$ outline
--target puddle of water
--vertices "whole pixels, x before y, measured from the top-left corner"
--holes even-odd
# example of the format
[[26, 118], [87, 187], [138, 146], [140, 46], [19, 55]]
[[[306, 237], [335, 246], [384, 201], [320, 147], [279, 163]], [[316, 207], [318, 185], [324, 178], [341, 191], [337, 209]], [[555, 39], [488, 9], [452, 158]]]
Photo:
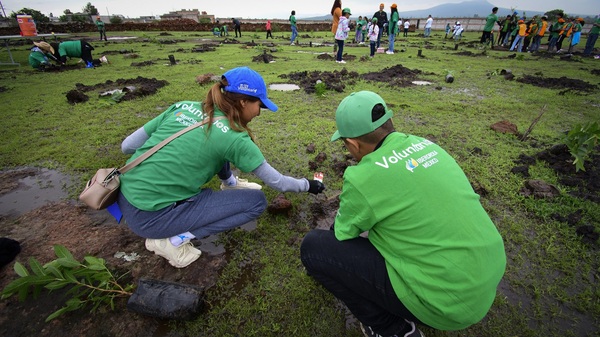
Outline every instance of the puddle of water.
[[418, 85], [430, 85], [433, 83], [426, 81], [412, 81], [413, 84]]
[[115, 36], [111, 37], [108, 37], [108, 40], [122, 40], [133, 39], [137, 39], [137, 37], [123, 36]]
[[293, 84], [271, 84], [270, 86], [269, 84], [269, 89], [273, 90], [284, 91], [289, 91], [298, 90], [301, 88], [297, 85]]
[[0, 215], [9, 217], [18, 216], [52, 202], [58, 202], [67, 197], [66, 188], [71, 185], [71, 180], [68, 176], [57, 171], [43, 168], [35, 175], [18, 179], [18, 187], [7, 193], [0, 196]]
[[[223, 244], [218, 244], [217, 242], [219, 238], [218, 234], [212, 235], [198, 240], [194, 242], [195, 246], [199, 249], [204, 253], [207, 253], [211, 255], [218, 255], [226, 252], [225, 248]], [[257, 226], [257, 222], [255, 220], [241, 226], [241, 228], [246, 231], [251, 231], [255, 230]]]

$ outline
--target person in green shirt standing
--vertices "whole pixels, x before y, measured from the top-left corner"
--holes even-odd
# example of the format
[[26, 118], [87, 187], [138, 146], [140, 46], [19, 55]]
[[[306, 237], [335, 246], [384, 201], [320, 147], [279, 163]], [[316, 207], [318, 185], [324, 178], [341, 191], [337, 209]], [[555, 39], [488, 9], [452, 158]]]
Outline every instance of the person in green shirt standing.
[[289, 19], [290, 24], [292, 33], [291, 36], [291, 45], [295, 45], [295, 40], [298, 34], [297, 29], [295, 14], [296, 13], [295, 10], [292, 10]]
[[583, 54], [587, 56], [590, 56], [594, 48], [594, 46], [597, 40], [600, 33], [600, 15], [596, 15], [596, 20], [593, 25], [588, 35], [585, 47]]
[[486, 23], [483, 29], [483, 32], [481, 38], [480, 43], [485, 44], [486, 44], [490, 43], [492, 48], [494, 44], [492, 30], [493, 32], [494, 25], [498, 22], [498, 18], [496, 14], [498, 11], [498, 7], [494, 7], [491, 14], [486, 17]]
[[482, 320], [489, 310], [496, 296], [496, 289], [505, 271], [506, 256], [502, 237], [481, 204], [468, 179], [456, 161], [438, 145], [424, 138], [395, 131], [392, 121], [392, 112], [380, 96], [370, 91], [359, 91], [351, 94], [341, 101], [336, 111], [336, 130], [330, 141], [340, 140], [359, 164], [345, 169], [339, 207], [331, 230], [315, 229], [308, 233], [301, 244], [300, 255], [308, 274], [344, 303], [359, 321], [366, 336], [390, 336], [423, 337], [416, 325], [423, 324], [439, 330], [456, 330], [463, 329]]
[[101, 41], [104, 37], [105, 42], [107, 39], [105, 27], [105, 23], [102, 21], [100, 16], [97, 16], [95, 23], [100, 34], [100, 39]]

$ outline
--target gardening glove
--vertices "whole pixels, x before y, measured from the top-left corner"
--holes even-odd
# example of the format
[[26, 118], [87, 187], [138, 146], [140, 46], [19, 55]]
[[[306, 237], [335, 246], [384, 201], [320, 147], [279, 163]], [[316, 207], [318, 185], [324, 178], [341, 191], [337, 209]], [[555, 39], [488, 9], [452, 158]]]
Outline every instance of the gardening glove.
[[308, 180], [309, 183], [309, 187], [308, 192], [316, 195], [317, 194], [322, 193], [325, 189], [325, 185], [321, 182], [317, 180]]

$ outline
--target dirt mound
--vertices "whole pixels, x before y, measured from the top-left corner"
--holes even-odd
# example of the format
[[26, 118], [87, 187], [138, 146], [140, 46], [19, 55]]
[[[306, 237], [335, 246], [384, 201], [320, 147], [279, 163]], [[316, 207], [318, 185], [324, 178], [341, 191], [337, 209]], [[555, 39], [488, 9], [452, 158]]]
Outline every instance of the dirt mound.
[[[575, 197], [580, 199], [589, 200], [596, 203], [600, 203], [600, 146], [596, 147], [593, 153], [585, 163], [585, 171], [576, 172], [572, 157], [567, 146], [563, 144], [559, 144], [543, 150], [532, 157], [523, 154], [514, 162], [521, 165], [512, 169], [513, 173], [529, 177], [528, 167], [536, 164], [538, 160], [544, 162], [558, 174], [558, 183], [571, 188], [570, 194]], [[584, 211], [580, 209], [570, 214], [553, 214], [552, 218], [560, 222], [564, 222], [573, 227], [582, 240], [594, 247], [597, 243], [600, 236], [593, 225], [581, 223]]]
[[338, 92], [343, 92], [346, 85], [355, 85], [355, 79], [359, 77], [358, 72], [351, 72], [344, 68], [341, 70], [336, 70], [332, 72], [308, 71], [296, 72], [288, 74], [279, 75], [280, 78], [288, 79], [302, 87], [306, 93], [311, 94], [316, 93], [315, 85], [318, 83], [324, 83], [327, 90], [332, 90]]
[[412, 70], [402, 66], [401, 63], [397, 65], [380, 70], [382, 71], [367, 73], [362, 75], [361, 78], [370, 81], [382, 82], [387, 83], [391, 86], [396, 86], [403, 87], [415, 85], [412, 82], [416, 80], [421, 73], [422, 75], [422, 71], [418, 70]]
[[150, 66], [155, 64], [155, 62], [148, 60], [150, 61], [136, 62], [131, 63], [131, 66], [138, 67]]
[[576, 90], [581, 91], [590, 92], [598, 88], [598, 86], [578, 79], [573, 79], [565, 77], [555, 78], [547, 78], [540, 76], [524, 75], [523, 78], [516, 79], [519, 82], [529, 84], [536, 86], [545, 88], [560, 89]]
[[275, 61], [276, 57], [271, 54], [269, 54], [265, 51], [263, 54], [259, 55], [256, 56], [252, 58], [252, 61], [255, 62], [271, 63], [271, 62]]
[[120, 78], [116, 81], [109, 80], [103, 83], [89, 86], [78, 83], [74, 85], [76, 90], [72, 90], [67, 93], [67, 100], [72, 104], [88, 101], [84, 97], [86, 92], [95, 91], [99, 93], [112, 90], [127, 88], [127, 90], [123, 90], [124, 94], [120, 99], [120, 101], [127, 101], [141, 97], [153, 95], [161, 88], [170, 83], [164, 80], [158, 80], [154, 78], [146, 78], [139, 76], [137, 78], [127, 79], [128, 80]]

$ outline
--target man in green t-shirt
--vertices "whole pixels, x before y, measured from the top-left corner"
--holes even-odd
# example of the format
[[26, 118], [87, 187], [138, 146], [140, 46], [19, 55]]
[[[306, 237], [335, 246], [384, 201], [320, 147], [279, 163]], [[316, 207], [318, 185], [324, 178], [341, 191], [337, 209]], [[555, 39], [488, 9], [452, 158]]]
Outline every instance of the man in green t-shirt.
[[107, 40], [105, 27], [105, 23], [102, 21], [100, 16], [97, 16], [95, 23], [100, 34], [100, 40], [104, 39], [106, 42]]
[[394, 336], [417, 337], [423, 336], [415, 324], [423, 324], [441, 330], [460, 330], [478, 322], [487, 314], [495, 298], [497, 287], [505, 271], [506, 257], [502, 238], [481, 204], [469, 181], [455, 160], [438, 145], [424, 138], [395, 131], [392, 122], [392, 113], [379, 95], [369, 91], [360, 91], [347, 96], [339, 105], [336, 112], [337, 130], [331, 140], [341, 139], [358, 164], [347, 168], [344, 175], [339, 207], [332, 230], [315, 229], [307, 234], [302, 243], [300, 256], [308, 274], [344, 303], [359, 321], [366, 336]]
[[493, 41], [493, 36], [492, 32], [495, 24], [498, 22], [498, 18], [496, 14], [498, 11], [498, 7], [494, 7], [491, 14], [489, 14], [486, 18], [486, 23], [483, 29], [483, 32], [481, 38], [480, 43], [484, 44], [491, 43], [491, 47], [493, 47], [494, 42]]
[[592, 51], [600, 33], [600, 15], [596, 15], [596, 20], [593, 25], [588, 35], [587, 40], [583, 54], [587, 56], [591, 55]]

